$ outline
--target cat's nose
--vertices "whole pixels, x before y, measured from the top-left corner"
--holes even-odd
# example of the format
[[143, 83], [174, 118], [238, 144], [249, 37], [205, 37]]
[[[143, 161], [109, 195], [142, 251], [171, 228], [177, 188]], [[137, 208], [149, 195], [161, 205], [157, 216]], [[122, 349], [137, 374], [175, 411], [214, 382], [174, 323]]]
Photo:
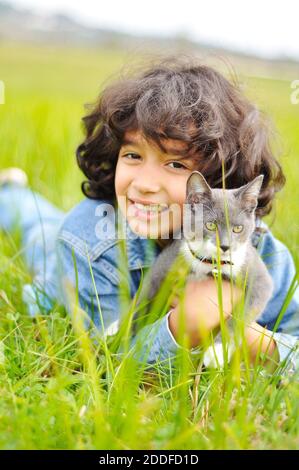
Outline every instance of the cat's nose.
[[220, 247], [224, 253], [225, 252], [229, 249], [229, 246], [227, 245], [220, 245]]

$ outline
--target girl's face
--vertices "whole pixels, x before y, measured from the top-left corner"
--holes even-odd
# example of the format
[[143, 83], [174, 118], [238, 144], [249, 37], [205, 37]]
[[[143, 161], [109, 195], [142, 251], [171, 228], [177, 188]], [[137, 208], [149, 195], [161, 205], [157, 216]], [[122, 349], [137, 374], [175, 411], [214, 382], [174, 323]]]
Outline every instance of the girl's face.
[[[169, 239], [171, 234], [180, 228], [183, 220], [183, 207], [186, 197], [186, 185], [189, 175], [196, 169], [194, 159], [186, 154], [186, 144], [181, 141], [170, 139], [164, 140], [163, 144], [167, 150], [166, 154], [153, 142], [149, 141], [138, 131], [126, 131], [119, 153], [115, 178], [115, 189], [118, 206], [122, 213], [126, 218], [133, 232], [143, 237], [157, 239]], [[143, 205], [152, 205], [152, 211], [150, 207]]]

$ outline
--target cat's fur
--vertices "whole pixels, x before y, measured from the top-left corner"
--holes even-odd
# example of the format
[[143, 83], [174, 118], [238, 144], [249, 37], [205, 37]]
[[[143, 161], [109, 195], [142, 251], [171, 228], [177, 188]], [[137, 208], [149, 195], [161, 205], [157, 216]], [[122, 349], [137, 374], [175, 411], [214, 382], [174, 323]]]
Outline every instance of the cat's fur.
[[[139, 300], [146, 298], [151, 301], [157, 293], [174, 260], [183, 257], [190, 267], [189, 273], [186, 280], [202, 280], [217, 273], [217, 249], [216, 232], [218, 233], [220, 250], [220, 260], [228, 264], [221, 264], [221, 273], [223, 278], [237, 278], [246, 279], [245, 320], [254, 321], [264, 309], [272, 294], [272, 279], [264, 263], [251, 242], [251, 236], [255, 228], [255, 211], [263, 178], [262, 174], [246, 185], [236, 189], [224, 190], [210, 187], [201, 173], [193, 171], [187, 182], [183, 224], [191, 229], [186, 233], [182, 231], [182, 238], [174, 240], [160, 253], [150, 271], [144, 280]], [[205, 351], [204, 364], [208, 367], [216, 367], [218, 362], [221, 367], [223, 363], [222, 337], [220, 332], [213, 341], [217, 359], [212, 345]], [[207, 221], [217, 224], [217, 231], [210, 231], [206, 225]], [[229, 359], [234, 350], [232, 339], [227, 350]], [[243, 226], [241, 233], [236, 233], [231, 229], [235, 226]], [[227, 325], [231, 334], [233, 324], [232, 319], [228, 319]]]

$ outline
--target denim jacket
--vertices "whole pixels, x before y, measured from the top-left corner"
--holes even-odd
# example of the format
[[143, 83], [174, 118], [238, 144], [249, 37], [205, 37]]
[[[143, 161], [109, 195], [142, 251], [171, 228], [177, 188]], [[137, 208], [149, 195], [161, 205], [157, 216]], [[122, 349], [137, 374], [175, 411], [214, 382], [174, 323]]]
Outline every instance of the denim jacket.
[[[102, 321], [104, 326], [104, 335], [108, 336], [115, 333], [119, 327], [121, 299], [119, 285], [124, 279], [124, 270], [119, 267], [120, 241], [116, 233], [115, 215], [120, 212], [111, 210], [111, 201], [84, 199], [65, 215], [39, 195], [26, 188], [7, 187], [0, 189], [0, 225], [9, 230], [15, 208], [19, 208], [18, 219], [24, 232], [23, 244], [27, 247], [25, 253], [35, 272], [34, 284], [24, 286], [24, 299], [32, 316], [37, 312], [37, 303], [50, 310], [52, 298], [68, 305], [63, 287], [66, 279], [75, 287], [78, 280], [79, 301], [81, 306], [93, 319], [94, 324], [102, 331]], [[261, 325], [272, 331], [290, 287], [294, 286], [295, 269], [293, 260], [286, 246], [275, 238], [262, 221], [257, 220], [257, 228], [252, 237], [253, 246], [256, 246], [272, 277], [274, 285], [273, 294], [265, 309], [256, 321]], [[169, 328], [168, 319], [169, 313], [140, 330], [132, 340], [132, 348], [137, 344], [142, 344], [141, 354], [138, 358], [150, 364], [172, 358], [181, 347], [176, 341]], [[273, 337], [277, 345], [281, 362], [285, 361], [285, 371], [292, 373], [299, 368], [299, 357], [297, 350], [299, 331], [299, 289], [296, 287]], [[161, 250], [152, 240], [138, 236], [132, 232], [128, 223], [121, 217], [126, 236], [127, 268], [129, 272], [129, 291], [132, 299], [140, 284], [142, 270], [146, 271], [151, 266]], [[41, 284], [46, 293], [46, 298], [38, 291]], [[13, 206], [13, 192], [18, 201]], [[43, 226], [43, 236], [41, 236], [41, 221]], [[260, 228], [266, 232], [261, 237]], [[97, 293], [100, 304], [99, 310], [97, 301]], [[34, 219], [33, 212], [38, 213]], [[76, 259], [76, 270], [73, 264]], [[197, 353], [197, 347], [192, 352]]]

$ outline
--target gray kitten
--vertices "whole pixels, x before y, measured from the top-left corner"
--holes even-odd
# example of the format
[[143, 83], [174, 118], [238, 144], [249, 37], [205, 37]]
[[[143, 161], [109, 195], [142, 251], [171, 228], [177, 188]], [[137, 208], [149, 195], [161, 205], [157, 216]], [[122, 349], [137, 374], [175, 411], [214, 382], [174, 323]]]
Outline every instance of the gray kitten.
[[[250, 241], [255, 227], [255, 211], [264, 175], [257, 176], [254, 180], [239, 188], [226, 190], [211, 188], [200, 172], [194, 170], [188, 179], [186, 190], [186, 201], [184, 205], [183, 226], [191, 228], [187, 233], [183, 230], [181, 239], [176, 239], [161, 252], [144, 280], [137, 305], [145, 298], [150, 302], [156, 296], [164, 279], [175, 260], [183, 257], [185, 262], [191, 267], [186, 280], [201, 280], [218, 273], [217, 262], [217, 249], [216, 232], [219, 238], [221, 274], [224, 279], [238, 278], [244, 281], [246, 276], [245, 317], [247, 322], [255, 320], [263, 311], [272, 294], [272, 279], [264, 263]], [[221, 332], [214, 338], [214, 344], [205, 351], [204, 364], [208, 367], [217, 367], [217, 363], [223, 366], [223, 352]], [[232, 339], [233, 321], [231, 317], [226, 322], [229, 332]], [[228, 359], [230, 359], [235, 347], [232, 341], [228, 344]]]

